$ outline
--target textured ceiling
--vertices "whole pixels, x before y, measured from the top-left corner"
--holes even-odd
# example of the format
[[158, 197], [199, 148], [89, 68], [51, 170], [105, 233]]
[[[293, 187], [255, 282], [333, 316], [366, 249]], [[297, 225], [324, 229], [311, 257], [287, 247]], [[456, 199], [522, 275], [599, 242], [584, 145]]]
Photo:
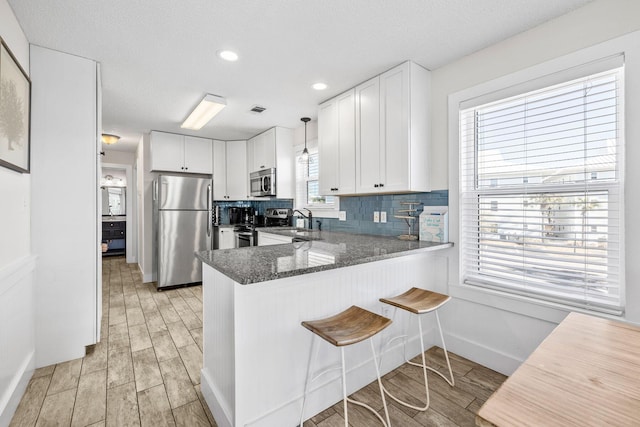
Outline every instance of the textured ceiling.
[[[221, 139], [245, 139], [275, 125], [293, 128], [301, 126], [300, 116], [316, 117], [317, 104], [409, 58], [429, 69], [434, 69], [583, 5], [591, 0], [331, 0], [317, 1], [287, 0], [188, 0], [8, 0], [31, 43], [96, 60], [101, 63], [103, 91], [103, 130], [123, 136], [121, 143], [108, 149], [133, 149], [142, 134], [153, 129]], [[227, 98], [228, 106], [200, 131], [186, 132], [179, 125], [206, 92]], [[233, 48], [241, 57], [235, 64], [217, 59], [216, 50]], [[321, 80], [330, 86], [324, 91], [314, 91], [310, 84]], [[248, 111], [255, 104], [267, 107], [260, 116]]]

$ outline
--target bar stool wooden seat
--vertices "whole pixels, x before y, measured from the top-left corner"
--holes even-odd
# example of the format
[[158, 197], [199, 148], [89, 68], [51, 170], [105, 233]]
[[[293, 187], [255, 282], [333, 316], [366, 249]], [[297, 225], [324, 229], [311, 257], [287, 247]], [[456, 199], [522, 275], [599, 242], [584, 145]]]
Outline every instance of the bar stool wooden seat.
[[[414, 287], [403, 294], [389, 298], [381, 298], [380, 301], [416, 315], [420, 338], [420, 344], [422, 360], [422, 364], [416, 363], [407, 359], [405, 353], [405, 361], [410, 364], [422, 368], [424, 377], [426, 397], [426, 404], [422, 407], [414, 406], [393, 396], [390, 392], [383, 387], [383, 391], [390, 397], [397, 402], [403, 405], [419, 411], [426, 411], [429, 407], [430, 403], [427, 376], [427, 369], [442, 377], [451, 387], [455, 384], [438, 314], [437, 310], [450, 300], [450, 296]], [[435, 369], [426, 365], [424, 352], [425, 352], [422, 328], [421, 315], [434, 312], [438, 327], [450, 378], [445, 377], [444, 375]], [[390, 339], [386, 345], [399, 338], [404, 338], [405, 352], [406, 348], [407, 334]], [[395, 310], [393, 316], [395, 319]]]
[[[347, 401], [368, 409], [381, 421], [384, 426], [390, 427], [389, 416], [379, 370], [378, 361], [375, 351], [373, 342], [371, 338], [391, 324], [392, 320], [356, 306], [352, 306], [346, 310], [328, 318], [312, 321], [303, 321], [301, 325], [315, 334], [312, 345], [303, 399], [300, 423], [300, 427], [303, 427], [304, 415], [304, 407], [308, 388], [311, 382], [330, 370], [326, 370], [318, 374], [315, 378], [311, 379], [311, 365], [313, 361], [314, 353], [315, 336], [320, 337], [336, 347], [340, 347], [341, 355], [342, 382], [345, 426], [348, 426], [348, 414]], [[371, 407], [363, 403], [347, 397], [346, 388], [346, 375], [344, 351], [344, 347], [360, 342], [366, 339], [370, 339], [372, 354], [385, 413], [386, 421]]]

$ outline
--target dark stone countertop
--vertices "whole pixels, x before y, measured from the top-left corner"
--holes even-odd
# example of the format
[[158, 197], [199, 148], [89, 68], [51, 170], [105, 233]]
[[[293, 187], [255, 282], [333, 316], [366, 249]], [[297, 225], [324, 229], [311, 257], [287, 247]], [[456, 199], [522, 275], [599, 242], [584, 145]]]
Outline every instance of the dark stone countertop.
[[308, 239], [304, 241], [266, 246], [260, 246], [197, 252], [196, 257], [202, 261], [240, 284], [249, 284], [350, 266], [423, 252], [445, 249], [453, 246], [453, 243], [439, 243], [401, 240], [395, 237], [390, 237], [300, 229], [290, 228], [262, 228], [258, 231], [287, 236]]

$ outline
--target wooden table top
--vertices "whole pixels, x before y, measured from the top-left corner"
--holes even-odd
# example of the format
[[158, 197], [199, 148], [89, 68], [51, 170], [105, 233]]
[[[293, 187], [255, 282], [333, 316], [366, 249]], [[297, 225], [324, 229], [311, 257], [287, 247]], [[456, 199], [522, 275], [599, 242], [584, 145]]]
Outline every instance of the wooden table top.
[[481, 408], [475, 420], [478, 426], [602, 426], [608, 425], [625, 426], [640, 426], [640, 328], [632, 325], [577, 313], [570, 313], [502, 386], [497, 390]]

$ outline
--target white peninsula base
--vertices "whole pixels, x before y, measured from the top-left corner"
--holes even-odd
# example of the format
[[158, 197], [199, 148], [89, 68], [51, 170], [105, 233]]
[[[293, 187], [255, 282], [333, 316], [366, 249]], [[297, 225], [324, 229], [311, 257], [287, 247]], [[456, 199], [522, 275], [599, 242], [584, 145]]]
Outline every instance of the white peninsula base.
[[[298, 426], [311, 345], [312, 334], [301, 326], [300, 321], [323, 318], [355, 305], [389, 317], [394, 313], [377, 299], [398, 294], [413, 286], [446, 293], [447, 273], [446, 258], [434, 252], [425, 252], [358, 265], [246, 285], [239, 284], [203, 262], [204, 347], [203, 351], [202, 392], [219, 426]], [[346, 351], [348, 394], [358, 390], [375, 379], [375, 371], [367, 341], [349, 347]], [[340, 374], [338, 370], [323, 376], [312, 384], [305, 408], [306, 419], [342, 400]], [[327, 343], [321, 342], [314, 366], [314, 372], [339, 363], [339, 351]], [[387, 373], [404, 363], [400, 339], [384, 352], [382, 372]], [[377, 337], [376, 346], [378, 352], [383, 341], [402, 332], [407, 316], [399, 311], [393, 324]], [[410, 325], [411, 340], [406, 350], [410, 358], [420, 353], [415, 320]], [[434, 329], [435, 323], [424, 320], [426, 345], [440, 345]]]

